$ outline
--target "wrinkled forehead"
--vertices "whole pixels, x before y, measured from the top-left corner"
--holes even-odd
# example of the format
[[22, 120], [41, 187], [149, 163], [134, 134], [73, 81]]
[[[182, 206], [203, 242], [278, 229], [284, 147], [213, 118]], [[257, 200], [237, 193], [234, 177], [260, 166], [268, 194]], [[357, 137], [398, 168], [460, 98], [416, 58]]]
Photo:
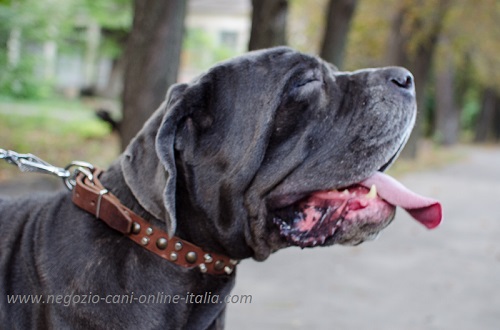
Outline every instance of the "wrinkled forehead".
[[221, 63], [212, 69], [216, 71], [224, 71], [226, 75], [231, 74], [238, 74], [240, 79], [248, 79], [259, 80], [259, 77], [271, 81], [279, 81], [288, 80], [302, 74], [307, 74], [308, 71], [317, 69], [325, 70], [334, 69], [334, 66], [314, 56], [298, 52], [286, 47], [278, 47], [269, 49], [254, 51]]

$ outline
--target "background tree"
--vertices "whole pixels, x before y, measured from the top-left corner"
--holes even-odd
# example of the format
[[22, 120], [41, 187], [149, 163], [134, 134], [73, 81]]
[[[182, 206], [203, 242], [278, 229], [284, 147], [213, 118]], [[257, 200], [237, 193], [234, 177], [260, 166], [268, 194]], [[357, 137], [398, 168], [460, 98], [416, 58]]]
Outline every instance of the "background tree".
[[[427, 82], [431, 74], [433, 56], [444, 24], [446, 14], [449, 7], [449, 0], [407, 0], [402, 2], [400, 7], [394, 18], [389, 39], [389, 44], [387, 56], [387, 64], [392, 65], [399, 65], [407, 68], [413, 73], [415, 80], [415, 87], [417, 95], [417, 104], [421, 110], [425, 108], [426, 90]], [[422, 136], [423, 111], [420, 111], [411, 136], [401, 155], [407, 158], [415, 158], [417, 154], [418, 142]]]
[[435, 78], [435, 98], [436, 102], [435, 107], [436, 113], [435, 117], [436, 119], [434, 131], [437, 142], [444, 145], [452, 145], [458, 142], [460, 127], [460, 106], [457, 102], [456, 87], [455, 85], [457, 80], [455, 62], [453, 56], [453, 50], [449, 44], [449, 40], [443, 36], [440, 41], [442, 50], [439, 54], [438, 59], [440, 63], [435, 64], [436, 69]]
[[288, 0], [252, 0], [252, 7], [253, 5], [251, 31], [249, 45], [249, 50], [253, 50], [287, 44], [286, 37], [286, 33], [288, 10]]
[[[287, 42], [293, 47], [308, 53], [318, 54], [346, 70], [389, 65], [407, 66], [416, 78], [419, 114], [415, 137], [433, 138], [441, 144], [451, 145], [459, 141], [486, 141], [500, 135], [500, 125], [496, 124], [500, 91], [500, 37], [498, 0], [365, 0], [254, 0], [251, 49], [273, 46]], [[84, 99], [114, 110], [115, 99], [121, 90], [126, 56], [130, 65], [127, 77], [127, 92], [123, 94], [124, 129], [123, 146], [163, 99], [166, 90], [176, 75], [160, 72], [177, 66], [180, 43], [165, 40], [182, 34], [181, 24], [176, 31], [164, 27], [184, 19], [186, 1], [182, 1], [180, 10], [177, 2], [148, 3], [148, 8], [137, 9], [136, 29], [143, 31], [126, 45], [132, 24], [133, 8], [138, 7], [137, 1], [127, 0], [94, 1], [90, 0], [0, 0], [0, 96], [8, 98], [48, 98], [60, 96], [75, 97], [79, 88], [89, 87], [99, 95], [110, 97], [113, 101]], [[216, 62], [237, 54], [242, 50], [224, 49], [219, 40], [221, 31], [215, 27], [209, 31], [192, 29], [184, 42], [183, 59], [190, 59], [189, 77], [211, 66]], [[416, 139], [412, 139], [404, 153], [416, 154]], [[220, 8], [221, 2], [200, 0], [204, 6]], [[335, 49], [335, 55], [330, 55], [324, 50], [328, 45]], [[105, 75], [113, 59], [111, 74]], [[171, 7], [175, 15], [168, 14], [166, 7]], [[157, 95], [156, 101], [149, 102], [151, 95]], [[229, 9], [221, 15], [234, 15]], [[343, 55], [341, 40], [346, 40]], [[141, 26], [139, 17], [147, 17]], [[231, 0], [223, 4], [237, 4]]]
[[477, 142], [500, 141], [500, 94], [494, 89], [490, 87], [484, 89], [482, 93], [482, 99], [481, 110], [478, 117], [475, 129], [474, 141]]
[[325, 30], [320, 53], [321, 57], [340, 68], [342, 68], [346, 43], [352, 20], [358, 1], [356, 0], [330, 0], [328, 8]]
[[[91, 87], [97, 94], [112, 99], [119, 98], [123, 89], [124, 59], [123, 54], [132, 24], [132, 0], [111, 0], [105, 1], [83, 0], [78, 0], [81, 1], [93, 22], [99, 27], [100, 36], [99, 37], [100, 41], [97, 49], [99, 57], [105, 56], [112, 59], [112, 66], [107, 85], [103, 89], [99, 90], [94, 81]], [[94, 62], [94, 67], [98, 64]]]
[[133, 25], [124, 54], [125, 58], [125, 64], [124, 89], [122, 99], [122, 109], [123, 117], [120, 132], [122, 150], [141, 128], [143, 124], [164, 100], [168, 87], [177, 81], [178, 70], [179, 66], [186, 9], [186, 0], [155, 0], [147, 1], [135, 0]]

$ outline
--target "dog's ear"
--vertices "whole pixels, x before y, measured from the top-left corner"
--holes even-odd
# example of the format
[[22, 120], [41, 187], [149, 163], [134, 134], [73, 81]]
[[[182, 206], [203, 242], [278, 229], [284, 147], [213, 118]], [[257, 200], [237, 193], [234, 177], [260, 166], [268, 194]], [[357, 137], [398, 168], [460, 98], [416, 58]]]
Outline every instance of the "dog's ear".
[[[173, 236], [176, 229], [175, 202], [175, 190], [176, 172], [173, 151], [168, 145], [168, 139], [161, 141], [162, 146], [151, 147], [156, 145], [158, 131], [165, 117], [169, 116], [170, 110], [180, 98], [186, 84], [176, 84], [169, 89], [166, 99], [159, 108], [145, 124], [143, 128], [131, 142], [125, 151], [121, 161], [121, 166], [126, 183], [141, 206], [156, 218], [166, 222], [166, 230], [169, 236]], [[159, 155], [162, 155], [161, 161], [159, 161]], [[166, 163], [163, 159], [169, 159]]]
[[[290, 75], [282, 64], [286, 59], [278, 56], [274, 58], [266, 53], [255, 53], [217, 65], [188, 85], [183, 92], [181, 97], [170, 102], [157, 136], [156, 143], [157, 154], [169, 174], [164, 194], [164, 203], [171, 217], [180, 216], [203, 217], [205, 222], [211, 224], [211, 230], [218, 232], [213, 236], [224, 237], [224, 241], [231, 241], [230, 237], [241, 237], [235, 233], [248, 232], [249, 223], [242, 223], [235, 219], [246, 219], [246, 215], [242, 215], [244, 192], [252, 181], [264, 160], [269, 138], [272, 134], [275, 111], [280, 103], [280, 96]], [[176, 210], [175, 197], [179, 192], [186, 195], [185, 205], [193, 206]], [[280, 72], [274, 75], [272, 69], [275, 63]]]
[[175, 154], [175, 146], [178, 123], [185, 117], [181, 104], [183, 99], [183, 93], [188, 85], [186, 84], [176, 84], [171, 87], [167, 95], [167, 100], [165, 106], [165, 112], [161, 122], [158, 127], [157, 134], [155, 138], [155, 145], [156, 153], [163, 167], [163, 171], [167, 173], [166, 179], [162, 185], [164, 188], [162, 194], [157, 196], [163, 196], [163, 205], [167, 212], [170, 220], [167, 224], [167, 228], [169, 236], [173, 236], [175, 232], [177, 224], [176, 215], [176, 188], [177, 174]]
[[180, 149], [184, 155], [192, 153], [192, 149], [195, 144], [194, 138], [197, 134], [199, 130], [211, 124], [210, 116], [206, 111], [205, 105], [206, 101], [204, 98], [208, 93], [210, 83], [206, 76], [202, 76], [197, 80], [188, 85], [176, 85], [169, 90], [169, 96], [167, 101], [165, 114], [158, 130], [155, 146], [157, 155], [163, 165], [164, 169], [168, 174], [164, 187], [163, 196], [163, 204], [169, 215], [170, 219], [170, 225], [169, 230], [175, 231], [176, 219], [177, 165], [178, 167], [177, 153]]

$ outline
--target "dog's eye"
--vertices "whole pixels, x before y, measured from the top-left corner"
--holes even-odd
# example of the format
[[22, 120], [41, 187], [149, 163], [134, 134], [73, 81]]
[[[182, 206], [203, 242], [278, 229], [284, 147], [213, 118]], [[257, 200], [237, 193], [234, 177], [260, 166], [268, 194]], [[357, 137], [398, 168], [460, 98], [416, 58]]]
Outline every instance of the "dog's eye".
[[290, 96], [297, 101], [304, 101], [313, 98], [318, 97], [317, 93], [321, 91], [323, 86], [323, 81], [319, 79], [314, 77], [315, 78], [310, 78], [305, 80], [299, 81], [295, 86], [290, 92]]
[[319, 79], [314, 78], [310, 78], [302, 81], [299, 81], [295, 87], [296, 88], [304, 87], [306, 85], [310, 83], [317, 82], [319, 82]]

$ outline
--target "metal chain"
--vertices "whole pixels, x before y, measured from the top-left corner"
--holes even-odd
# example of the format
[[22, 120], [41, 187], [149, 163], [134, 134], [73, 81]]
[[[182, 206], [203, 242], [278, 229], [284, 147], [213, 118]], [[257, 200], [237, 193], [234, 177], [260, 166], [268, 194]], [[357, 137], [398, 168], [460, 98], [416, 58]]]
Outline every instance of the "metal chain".
[[[0, 160], [2, 159], [11, 164], [15, 165], [23, 172], [35, 172], [53, 175], [63, 179], [65, 186], [70, 190], [72, 190], [76, 183], [75, 178], [79, 173], [83, 173], [91, 181], [93, 181], [93, 176], [94, 166], [89, 163], [81, 161], [74, 161], [72, 162], [64, 168], [54, 166], [38, 157], [31, 154], [22, 154], [9, 150], [0, 149]], [[76, 168], [72, 171], [70, 170]]]

